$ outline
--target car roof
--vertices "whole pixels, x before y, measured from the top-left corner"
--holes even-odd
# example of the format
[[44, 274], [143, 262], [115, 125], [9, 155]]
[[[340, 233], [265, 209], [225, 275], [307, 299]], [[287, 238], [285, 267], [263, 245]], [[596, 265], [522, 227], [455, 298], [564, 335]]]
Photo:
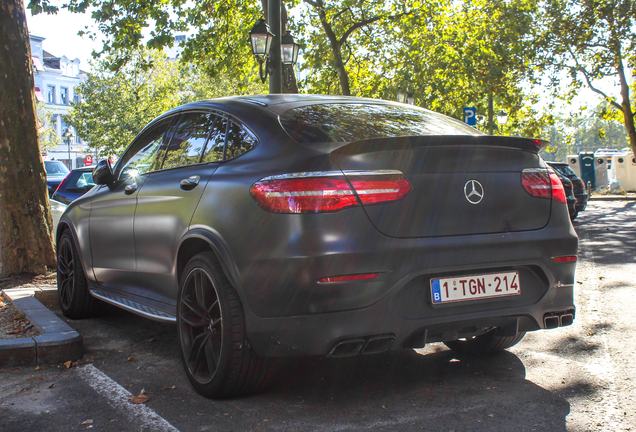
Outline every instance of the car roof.
[[206, 109], [221, 109], [232, 114], [232, 108], [248, 107], [265, 110], [280, 114], [290, 109], [308, 105], [324, 103], [354, 103], [358, 104], [363, 103], [379, 105], [394, 105], [407, 106], [411, 108], [422, 109], [413, 105], [407, 105], [396, 102], [377, 99], [345, 96], [302, 94], [269, 94], [263, 95], [234, 96], [203, 100], [189, 103], [175, 108], [163, 114], [160, 118], [185, 110]]
[[567, 166], [568, 164], [565, 162], [560, 162], [546, 161], [548, 164], [553, 165]]

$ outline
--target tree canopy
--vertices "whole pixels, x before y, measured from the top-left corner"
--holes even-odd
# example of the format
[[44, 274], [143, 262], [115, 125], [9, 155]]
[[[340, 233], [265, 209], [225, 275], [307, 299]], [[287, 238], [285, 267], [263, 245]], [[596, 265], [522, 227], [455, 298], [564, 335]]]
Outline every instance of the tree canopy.
[[114, 62], [119, 60], [120, 56], [107, 56], [103, 59], [94, 63], [94, 71], [75, 89], [81, 97], [81, 102], [73, 105], [69, 122], [74, 128], [77, 134], [102, 156], [119, 155], [147, 123], [164, 112], [177, 106], [191, 101], [250, 92], [262, 92], [263, 86], [247, 79], [243, 81], [218, 78], [214, 79], [186, 64], [167, 59], [163, 51], [142, 48], [127, 53], [130, 60], [116, 72], [111, 71]]
[[[612, 108], [620, 112], [633, 151], [636, 151], [636, 131], [634, 127], [634, 111], [631, 100], [629, 84], [629, 77], [636, 66], [636, 3], [630, 0], [547, 0], [541, 12], [539, 27], [545, 29], [537, 41], [544, 57], [543, 68], [553, 70], [551, 85], [559, 91], [561, 81], [559, 73], [566, 72], [569, 79], [570, 90], [569, 97], [573, 96], [585, 85], [604, 98]], [[611, 94], [601, 89], [599, 83], [606, 78], [616, 78], [620, 84], [619, 94]]]

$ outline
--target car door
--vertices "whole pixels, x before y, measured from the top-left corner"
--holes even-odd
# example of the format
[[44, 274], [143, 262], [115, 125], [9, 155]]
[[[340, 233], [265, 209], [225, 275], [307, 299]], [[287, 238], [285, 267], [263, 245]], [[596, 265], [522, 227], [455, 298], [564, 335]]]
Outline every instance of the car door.
[[181, 241], [188, 229], [194, 212], [209, 179], [216, 170], [222, 158], [225, 130], [224, 119], [213, 112], [186, 112], [180, 117], [167, 150], [161, 170], [150, 174], [139, 193], [134, 222], [134, 230], [136, 254], [136, 269], [138, 285], [146, 290], [147, 297], [156, 301], [172, 303], [176, 298], [178, 284], [175, 265], [177, 252]]
[[100, 185], [93, 198], [89, 222], [89, 234], [94, 274], [96, 281], [104, 287], [122, 289], [134, 285], [135, 255], [133, 224], [139, 189], [147, 178], [148, 174], [157, 168], [162, 155], [161, 149], [169, 129], [173, 117], [162, 120], [138, 137], [129, 148], [118, 165], [118, 179], [113, 185]]

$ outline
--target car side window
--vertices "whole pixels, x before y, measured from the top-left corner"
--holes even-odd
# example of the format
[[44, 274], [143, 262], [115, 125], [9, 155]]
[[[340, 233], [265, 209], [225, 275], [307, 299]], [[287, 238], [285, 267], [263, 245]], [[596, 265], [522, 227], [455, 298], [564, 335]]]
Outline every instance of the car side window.
[[216, 118], [216, 115], [202, 112], [195, 112], [183, 115], [180, 119], [179, 123], [176, 127], [170, 143], [167, 149], [167, 153], [162, 168], [164, 169], [190, 165], [199, 163], [203, 149], [205, 146], [209, 133]]
[[[119, 177], [120, 181], [134, 175], [138, 175], [159, 169], [161, 166], [163, 152], [159, 152], [163, 142], [164, 136], [168, 130], [173, 118], [169, 118], [162, 121], [144, 134], [133, 144], [134, 148], [130, 156], [126, 154], [123, 156], [129, 158], [122, 169]], [[134, 149], [138, 149], [135, 153]]]
[[215, 116], [216, 118], [212, 125], [208, 142], [201, 162], [205, 163], [222, 161], [226, 137], [227, 123], [227, 119], [220, 116]]
[[237, 123], [231, 122], [229, 126], [227, 134], [226, 151], [225, 159], [227, 160], [235, 158], [245, 153], [258, 145], [258, 141], [253, 133]]

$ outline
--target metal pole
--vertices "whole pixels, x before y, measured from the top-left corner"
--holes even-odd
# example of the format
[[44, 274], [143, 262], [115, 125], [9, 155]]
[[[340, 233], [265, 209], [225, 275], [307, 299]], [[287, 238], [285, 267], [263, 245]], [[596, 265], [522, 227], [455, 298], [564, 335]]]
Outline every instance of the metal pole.
[[492, 91], [489, 91], [488, 98], [488, 123], [487, 127], [489, 136], [494, 134], [494, 112], [493, 99], [493, 95]]
[[267, 20], [273, 34], [275, 35], [272, 42], [270, 55], [272, 70], [269, 79], [269, 94], [282, 93], [282, 79], [281, 44], [282, 33], [281, 12], [281, 0], [268, 0], [268, 16]]

